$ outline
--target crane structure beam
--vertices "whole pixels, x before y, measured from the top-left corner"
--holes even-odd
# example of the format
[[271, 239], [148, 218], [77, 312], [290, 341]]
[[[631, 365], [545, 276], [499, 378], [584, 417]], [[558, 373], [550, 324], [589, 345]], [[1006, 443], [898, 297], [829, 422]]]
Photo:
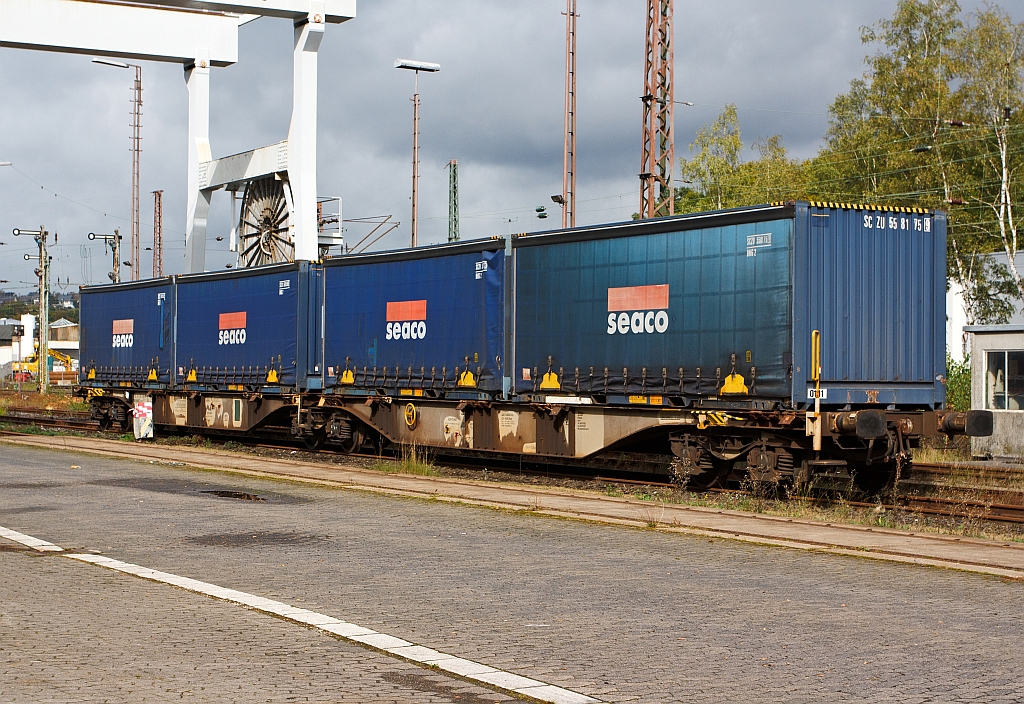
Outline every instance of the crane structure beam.
[[[146, 4], [166, 7], [218, 12], [232, 13], [244, 16], [254, 15], [287, 18], [294, 20], [304, 18], [311, 12], [309, 0], [141, 0]], [[320, 10], [323, 20], [328, 23], [341, 23], [356, 17], [356, 0], [322, 0]]]
[[319, 259], [319, 221], [317, 213], [317, 171], [316, 164], [318, 51], [324, 35], [323, 2], [310, 2], [311, 10], [307, 17], [295, 20], [293, 56], [293, 103], [288, 138], [288, 172], [294, 208], [289, 219], [289, 227], [295, 248], [295, 259], [315, 261]]
[[674, 105], [673, 72], [674, 56], [672, 42], [672, 0], [648, 0], [647, 7], [645, 64], [643, 104], [642, 160], [640, 178], [640, 218], [651, 218], [675, 214], [672, 182], [674, 159], [673, 109]]
[[145, 5], [123, 4], [85, 0], [23, 0], [0, 2], [0, 47], [16, 48], [176, 63], [189, 63], [195, 59], [198, 46], [206, 49], [208, 61], [216, 66], [227, 66], [236, 62], [238, 55], [238, 17], [227, 14]]
[[[109, 0], [24, 0], [0, 2], [0, 46], [140, 60], [182, 63], [189, 97], [185, 272], [205, 271], [207, 218], [213, 189], [202, 186], [201, 166], [213, 161], [209, 132], [210, 90], [210, 68], [232, 65], [238, 59], [238, 26], [261, 16], [290, 18], [294, 22], [293, 107], [287, 142], [287, 176], [295, 208], [288, 219], [297, 259], [318, 259], [318, 221], [316, 211], [316, 155], [317, 55], [326, 23], [341, 23], [356, 17], [356, 0], [141, 0], [137, 2], [117, 2]], [[138, 209], [137, 184], [133, 184], [133, 212]]]

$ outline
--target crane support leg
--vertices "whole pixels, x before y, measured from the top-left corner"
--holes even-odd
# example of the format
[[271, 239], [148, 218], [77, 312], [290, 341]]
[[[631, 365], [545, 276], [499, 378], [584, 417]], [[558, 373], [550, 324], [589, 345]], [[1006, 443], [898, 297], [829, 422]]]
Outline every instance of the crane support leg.
[[200, 165], [212, 159], [209, 135], [210, 102], [209, 98], [210, 64], [207, 51], [197, 51], [197, 56], [194, 63], [185, 67], [185, 78], [189, 96], [188, 143], [187, 212], [186, 216], [185, 273], [198, 273], [205, 271], [207, 222], [211, 193], [200, 189]]
[[313, 1], [308, 16], [296, 21], [294, 33], [293, 76], [293, 108], [288, 138], [288, 176], [294, 207], [289, 224], [295, 248], [294, 255], [296, 260], [319, 260], [318, 237], [316, 154], [318, 53], [325, 29], [323, 3]]

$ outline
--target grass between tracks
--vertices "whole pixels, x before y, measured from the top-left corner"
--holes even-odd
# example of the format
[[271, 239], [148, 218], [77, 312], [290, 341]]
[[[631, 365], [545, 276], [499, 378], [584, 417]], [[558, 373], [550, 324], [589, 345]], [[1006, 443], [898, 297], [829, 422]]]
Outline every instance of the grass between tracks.
[[[815, 496], [797, 495], [783, 496], [776, 486], [743, 486], [740, 491], [723, 493], [682, 490], [662, 487], [610, 484], [605, 487], [605, 495], [641, 500], [652, 504], [638, 511], [638, 518], [651, 528], [663, 525], [661, 518], [666, 505], [683, 505], [724, 510], [740, 511], [778, 517], [927, 533], [1018, 542], [1024, 542], [1024, 526], [986, 521], [987, 508], [973, 505], [982, 493], [970, 488], [950, 489], [942, 493], [946, 498], [962, 499], [957, 516], [939, 516], [891, 506], [891, 494], [881, 497], [862, 497], [856, 504], [842, 496]], [[875, 503], [871, 506], [856, 505], [861, 503]]]
[[426, 476], [437, 476], [439, 473], [428, 452], [415, 446], [403, 446], [400, 457], [396, 459], [391, 459], [379, 457], [369, 466], [370, 470], [388, 473], [396, 473]]

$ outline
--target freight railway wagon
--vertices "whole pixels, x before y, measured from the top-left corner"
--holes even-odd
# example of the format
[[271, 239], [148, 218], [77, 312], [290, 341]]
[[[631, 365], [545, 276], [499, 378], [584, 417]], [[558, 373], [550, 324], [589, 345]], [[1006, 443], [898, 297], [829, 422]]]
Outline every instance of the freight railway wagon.
[[388, 442], [469, 452], [518, 454], [554, 459], [644, 455], [663, 458], [662, 467], [698, 486], [742, 478], [824, 485], [883, 482], [923, 437], [945, 434], [990, 435], [991, 413], [944, 411], [946, 223], [942, 212], [797, 202], [325, 260], [306, 263], [82, 289], [81, 394], [90, 396], [93, 415], [105, 422], [124, 421], [130, 408], [149, 409], [159, 432], [277, 433], [303, 439], [313, 449], [328, 441], [346, 451]]

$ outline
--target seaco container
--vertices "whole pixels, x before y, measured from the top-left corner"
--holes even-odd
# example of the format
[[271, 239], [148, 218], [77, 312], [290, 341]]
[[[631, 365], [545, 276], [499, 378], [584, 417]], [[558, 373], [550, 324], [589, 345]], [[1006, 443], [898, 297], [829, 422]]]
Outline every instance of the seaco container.
[[[82, 287], [80, 311], [80, 381], [100, 384], [128, 382], [139, 384], [156, 382], [166, 384], [171, 381], [173, 357], [173, 333], [174, 290], [171, 278], [162, 278], [147, 281]], [[151, 376], [150, 371], [155, 371], [155, 380]]]
[[293, 388], [307, 388], [311, 377], [317, 383], [320, 375], [318, 333], [320, 284], [318, 270], [305, 262], [246, 269], [231, 272], [175, 276], [177, 312], [176, 385], [253, 386], [277, 385]]
[[328, 386], [363, 388], [399, 388], [404, 393], [417, 395], [431, 389], [501, 391], [500, 359], [503, 355], [504, 299], [504, 243], [498, 240], [454, 245], [445, 245], [391, 253], [329, 258], [323, 265], [325, 288], [325, 358]]
[[603, 394], [629, 402], [662, 403], [662, 395], [691, 399], [772, 398], [804, 408], [816, 384], [811, 370], [813, 330], [820, 333], [822, 403], [830, 407], [866, 404], [937, 407], [944, 403], [946, 220], [943, 212], [796, 202], [518, 237], [515, 242], [514, 381], [516, 392]]

